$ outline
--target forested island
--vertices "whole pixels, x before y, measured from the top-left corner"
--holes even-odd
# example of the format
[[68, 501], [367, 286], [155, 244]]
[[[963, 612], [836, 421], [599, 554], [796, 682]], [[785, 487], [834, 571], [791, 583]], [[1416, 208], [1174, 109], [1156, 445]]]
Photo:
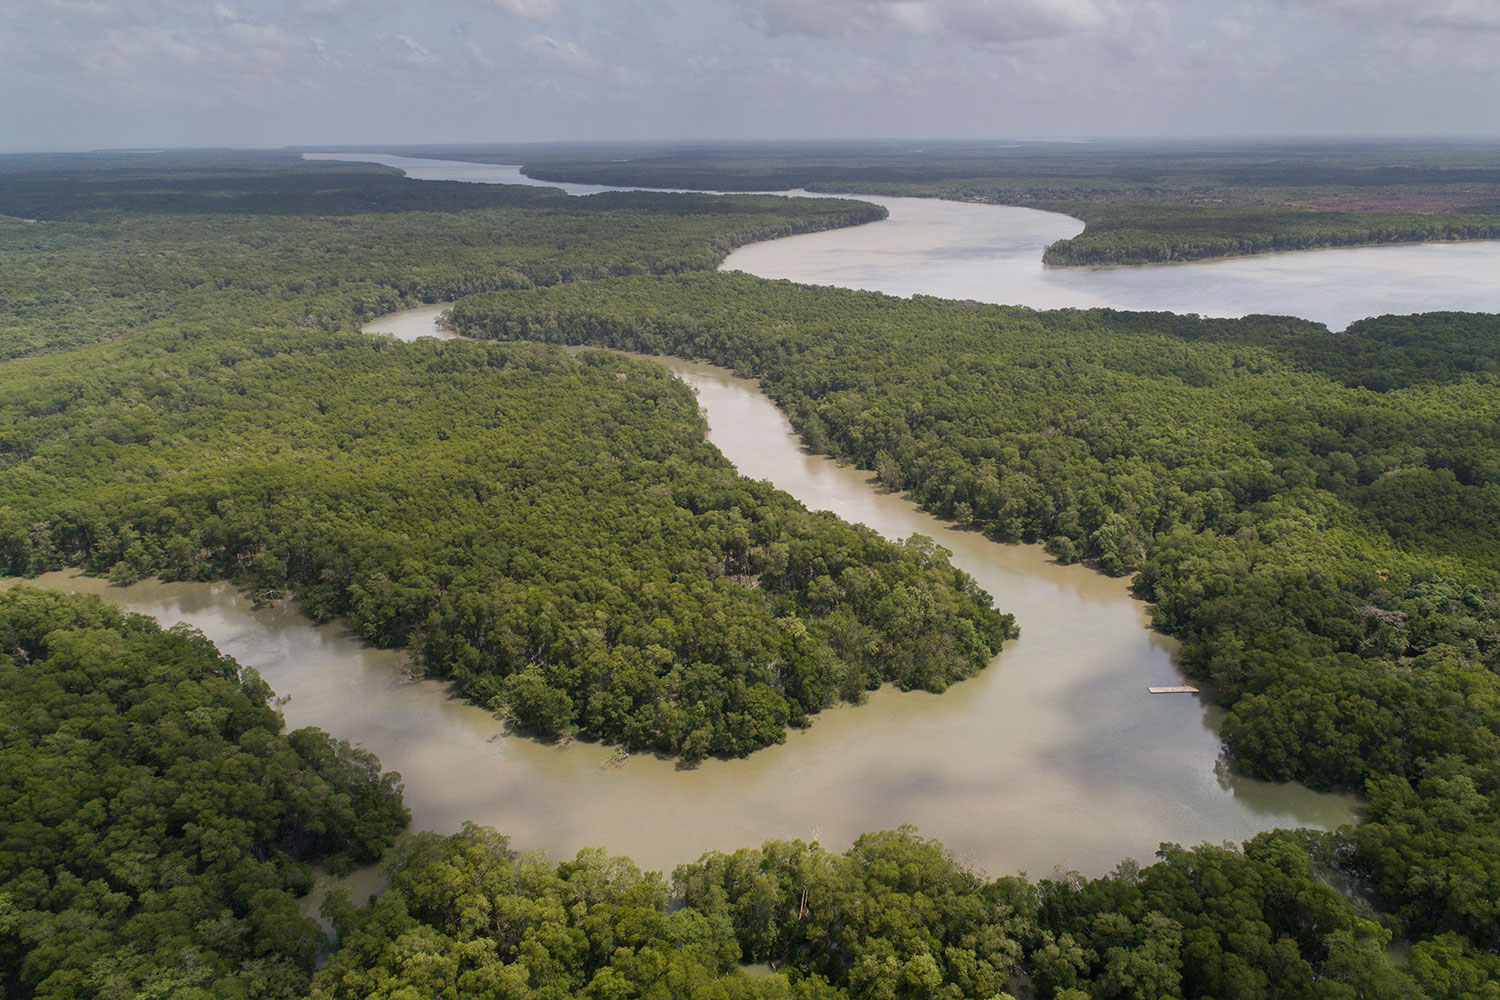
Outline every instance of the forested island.
[[1265, 208], [1228, 208], [1167, 205], [1102, 204], [1066, 202], [1051, 207], [1085, 221], [1085, 231], [1077, 237], [1052, 243], [1042, 256], [1046, 264], [1064, 266], [1122, 265], [1178, 262], [1322, 248], [1448, 241], [1500, 239], [1500, 212], [1406, 213], [1386, 211], [1319, 211], [1276, 206]]
[[[709, 445], [691, 392], [649, 362], [559, 344], [700, 357], [757, 377], [813, 449], [847, 459], [941, 514], [1002, 540], [1044, 542], [1056, 558], [1132, 577], [1158, 628], [1183, 640], [1182, 665], [1229, 709], [1222, 733], [1235, 767], [1248, 774], [1365, 792], [1368, 821], [1333, 833], [1279, 830], [1238, 846], [1163, 847], [1157, 862], [1096, 879], [976, 873], [910, 829], [869, 834], [841, 854], [795, 841], [706, 856], [664, 878], [597, 851], [560, 862], [515, 852], [497, 831], [405, 835], [387, 857], [391, 886], [375, 900], [332, 900], [338, 939], [319, 970], [317, 926], [295, 913], [314, 861], [339, 869], [377, 857], [405, 822], [398, 782], [366, 754], [312, 730], [285, 733], [266, 686], [203, 639], [87, 600], [21, 588], [1, 594], [0, 986], [8, 997], [598, 997], [1483, 998], [1500, 998], [1500, 597], [1497, 317], [1458, 313], [1370, 319], [1341, 334], [1285, 316], [1227, 320], [1103, 310], [1041, 311], [806, 287], [710, 272], [733, 245], [879, 217], [860, 203], [637, 193], [569, 200], [555, 191], [407, 182], [384, 170], [236, 152], [185, 157], [159, 167], [105, 157], [24, 158], [1, 165], [0, 390], [0, 557], [10, 575], [75, 565], [112, 578], [232, 579], [268, 602], [292, 592], [314, 616], [343, 618], [375, 644], [410, 646], [422, 666], [542, 739], [566, 733], [693, 759], [751, 753], [828, 706], [885, 682], [936, 691], [983, 668], [1016, 625], [928, 542], [891, 543], [742, 477]], [[363, 319], [407, 304], [458, 297], [450, 322], [479, 342], [395, 341], [357, 333]]]
[[1163, 263], [1341, 246], [1500, 238], [1500, 176], [1494, 143], [1348, 142], [1342, 144], [1199, 142], [933, 142], [918, 144], [814, 142], [748, 146], [629, 144], [562, 147], [412, 147], [410, 154], [443, 156], [483, 162], [524, 163], [526, 175], [545, 180], [632, 186], [744, 191], [803, 189], [816, 192], [927, 197], [1029, 207], [1065, 213], [1086, 222], [1084, 233], [1048, 247], [1045, 263], [1062, 266]]

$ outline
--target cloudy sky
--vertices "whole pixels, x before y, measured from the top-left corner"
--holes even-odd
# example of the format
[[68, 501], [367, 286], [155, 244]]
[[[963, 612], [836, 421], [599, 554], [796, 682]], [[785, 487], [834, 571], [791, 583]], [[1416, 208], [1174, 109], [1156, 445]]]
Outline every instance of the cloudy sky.
[[0, 149], [16, 151], [128, 146], [511, 141], [581, 139], [1219, 135], [1500, 135], [1500, 0], [424, 0], [0, 0]]

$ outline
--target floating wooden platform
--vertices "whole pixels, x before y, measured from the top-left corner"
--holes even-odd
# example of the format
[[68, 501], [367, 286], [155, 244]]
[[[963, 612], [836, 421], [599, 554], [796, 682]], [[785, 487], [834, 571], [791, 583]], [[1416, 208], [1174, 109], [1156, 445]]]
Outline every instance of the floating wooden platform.
[[1152, 686], [1147, 688], [1148, 692], [1152, 694], [1194, 694], [1199, 693], [1199, 689], [1195, 687], [1186, 685], [1178, 686]]

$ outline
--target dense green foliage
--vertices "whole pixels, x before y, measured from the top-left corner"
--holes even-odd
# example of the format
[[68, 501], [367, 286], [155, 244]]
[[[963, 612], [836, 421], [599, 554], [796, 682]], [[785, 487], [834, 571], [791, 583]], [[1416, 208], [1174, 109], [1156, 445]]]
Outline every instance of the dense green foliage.
[[550, 188], [408, 181], [383, 168], [299, 161], [290, 165], [190, 160], [177, 170], [128, 168], [85, 158], [63, 170], [12, 168], [0, 174], [0, 358], [23, 356], [123, 336], [161, 323], [223, 326], [226, 316], [248, 323], [353, 330], [363, 321], [405, 306], [489, 289], [543, 285], [603, 276], [713, 268], [735, 247], [755, 240], [869, 221], [885, 211], [873, 205], [822, 200], [621, 193], [574, 199]]
[[390, 886], [359, 912], [345, 907], [336, 915], [341, 947], [317, 977], [312, 995], [317, 1000], [401, 1000], [412, 997], [476, 1000], [565, 1000], [572, 997], [607, 998], [749, 1000], [763, 998], [832, 998], [838, 994], [815, 988], [790, 989], [784, 977], [753, 981], [737, 973], [738, 950], [727, 928], [690, 909], [671, 909], [668, 885], [656, 874], [643, 874], [628, 860], [589, 850], [555, 867], [543, 857], [516, 855], [502, 836], [472, 825], [451, 839], [425, 834], [404, 841], [393, 859]]
[[524, 163], [527, 175], [547, 180], [744, 191], [802, 188], [817, 191], [855, 191], [1013, 201], [1059, 200], [1238, 205], [1302, 202], [1337, 196], [1387, 198], [1427, 192], [1466, 206], [1494, 208], [1500, 199], [1496, 141], [1318, 141], [1153, 140], [1149, 142], [1096, 140], [1087, 143], [936, 140], [915, 145], [888, 141], [822, 141], [717, 145], [628, 143], [527, 146], [407, 147], [404, 153], [477, 162]]
[[[1269, 339], [1257, 337], [1252, 324], [1206, 325], [1215, 338], [1228, 342], [1254, 343], [1273, 349], [1277, 355], [1302, 368], [1322, 373], [1347, 386], [1368, 388], [1381, 393], [1396, 389], [1455, 384], [1475, 376], [1492, 385], [1500, 374], [1500, 350], [1495, 339], [1500, 330], [1495, 317], [1465, 313], [1431, 313], [1409, 316], [1384, 316], [1355, 322], [1344, 335], [1331, 335], [1323, 328], [1311, 325], [1274, 331]], [[1196, 323], [1177, 325], [1176, 335], [1190, 338]]]
[[[1239, 320], [1069, 310], [1054, 313], [803, 287], [733, 275], [706, 275], [477, 296], [453, 307], [452, 324], [473, 335], [561, 340], [702, 357], [756, 376], [813, 447], [849, 459], [938, 512], [1007, 540], [1044, 541], [1062, 561], [1084, 559], [1111, 573], [1133, 573], [1158, 627], [1183, 639], [1181, 659], [1189, 675], [1209, 681], [1229, 711], [1221, 732], [1238, 767], [1250, 774], [1326, 787], [1383, 782], [1371, 822], [1353, 835], [1351, 863], [1418, 932], [1454, 930], [1493, 948], [1500, 921], [1489, 909], [1500, 870], [1492, 850], [1500, 772], [1500, 410], [1494, 372], [1500, 357], [1500, 318], [1450, 315], [1365, 321], [1340, 335], [1306, 322], [1268, 317]], [[1473, 789], [1475, 800], [1450, 823], [1428, 814], [1437, 778]], [[1387, 370], [1382, 393], [1365, 387], [1376, 367]], [[1429, 875], [1409, 881], [1412, 858], [1424, 859]]]
[[526, 287], [610, 274], [712, 267], [740, 242], [875, 218], [875, 206], [793, 199], [617, 194], [580, 199], [543, 189], [405, 181], [381, 169], [204, 154], [167, 169], [84, 159], [8, 173], [0, 184], [0, 208], [58, 221], [6, 225], [3, 353], [14, 355], [137, 332], [119, 344], [0, 368], [0, 570], [24, 574], [75, 564], [124, 582], [151, 573], [190, 578], [231, 577], [268, 594], [291, 587], [316, 617], [344, 616], [380, 645], [413, 643], [428, 667], [543, 737], [567, 732], [694, 757], [746, 753], [784, 738], [784, 727], [885, 681], [936, 691], [982, 667], [1014, 625], [931, 548], [894, 546], [739, 477], [708, 445], [691, 393], [662, 372], [596, 358], [580, 366], [557, 351], [397, 345], [339, 332], [402, 304], [491, 287]]
[[[1141, 871], [1128, 863], [1111, 876], [1089, 881], [1075, 877], [1033, 885], [1019, 877], [988, 879], [958, 866], [941, 847], [906, 830], [865, 835], [841, 855], [801, 842], [769, 841], [759, 849], [707, 855], [673, 874], [674, 906], [664, 882], [593, 850], [555, 867], [537, 857], [518, 857], [500, 836], [472, 826], [453, 838], [414, 837], [397, 852], [390, 889], [362, 910], [340, 909], [341, 948], [315, 981], [315, 998], [461, 997], [465, 1000], [586, 997], [955, 1000], [1035, 995], [1046, 1000], [1161, 1000], [1174, 997], [1243, 1000], [1420, 1000], [1424, 990], [1385, 955], [1390, 932], [1363, 918], [1325, 882], [1296, 834], [1265, 834], [1238, 849], [1165, 847], [1160, 862]], [[1483, 960], [1448, 940], [1427, 982], [1472, 981], [1484, 972]], [[773, 974], [754, 977], [738, 973], [737, 962], [769, 963]], [[1430, 996], [1489, 998], [1482, 986]]]
[[1264, 209], [1159, 206], [1155, 205], [1064, 205], [1060, 209], [1085, 221], [1087, 229], [1079, 236], [1051, 243], [1043, 255], [1044, 262], [1055, 265], [1087, 265], [1159, 263], [1309, 249], [1374, 244], [1489, 239], [1500, 239], [1500, 214], [1431, 214], [1388, 212], [1343, 212], [1272, 208]]
[[91, 998], [169, 997], [206, 999], [303, 996], [322, 933], [315, 921], [300, 917], [295, 899], [312, 884], [307, 862], [366, 863], [378, 858], [407, 820], [395, 774], [382, 774], [375, 758], [310, 728], [284, 734], [264, 683], [189, 629], [162, 630], [152, 619], [123, 613], [95, 599], [18, 588], [0, 592], [0, 989], [6, 997]]
[[441, 182], [414, 183], [389, 168], [368, 164], [293, 160], [289, 163], [269, 154], [265, 160], [211, 157], [144, 166], [99, 163], [93, 158], [80, 158], [68, 165], [11, 169], [0, 173], [0, 207], [5, 215], [40, 221], [100, 221], [152, 215], [300, 215], [341, 216], [406, 212], [446, 212], [561, 203], [565, 196], [556, 188]]
[[412, 643], [431, 672], [455, 678], [467, 697], [508, 709], [518, 723], [546, 737], [574, 729], [591, 738], [685, 755], [742, 755], [782, 739], [785, 726], [887, 680], [935, 691], [982, 668], [1013, 625], [930, 545], [897, 546], [826, 514], [810, 514], [786, 494], [744, 479], [708, 444], [692, 391], [658, 367], [602, 354], [575, 359], [554, 348], [427, 341], [405, 344], [361, 336], [307, 332], [209, 335], [192, 328], [0, 367], [0, 572], [27, 574], [69, 564], [125, 582], [150, 574], [192, 579], [234, 578], [263, 593], [292, 588], [315, 618], [342, 617], [380, 646]]

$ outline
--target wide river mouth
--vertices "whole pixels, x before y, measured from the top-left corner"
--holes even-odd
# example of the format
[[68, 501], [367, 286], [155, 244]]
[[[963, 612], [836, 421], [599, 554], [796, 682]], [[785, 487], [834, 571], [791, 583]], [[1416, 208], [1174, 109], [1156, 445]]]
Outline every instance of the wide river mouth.
[[[1322, 322], [1337, 331], [1364, 317], [1441, 310], [1500, 312], [1500, 240], [1325, 249], [1163, 265], [1065, 268], [1043, 266], [1041, 258], [1046, 245], [1081, 233], [1084, 223], [1067, 215], [1024, 208], [927, 199], [859, 195], [860, 200], [881, 204], [891, 213], [886, 221], [751, 244], [732, 253], [722, 266], [764, 277], [877, 291], [900, 296], [919, 294], [1046, 309], [1105, 307], [1231, 317], [1252, 314], [1290, 315]], [[308, 158], [370, 161], [402, 169], [411, 178], [551, 186], [579, 196], [621, 188], [538, 181], [522, 175], [520, 167], [369, 154], [305, 154]], [[774, 193], [836, 197], [795, 191]]]

